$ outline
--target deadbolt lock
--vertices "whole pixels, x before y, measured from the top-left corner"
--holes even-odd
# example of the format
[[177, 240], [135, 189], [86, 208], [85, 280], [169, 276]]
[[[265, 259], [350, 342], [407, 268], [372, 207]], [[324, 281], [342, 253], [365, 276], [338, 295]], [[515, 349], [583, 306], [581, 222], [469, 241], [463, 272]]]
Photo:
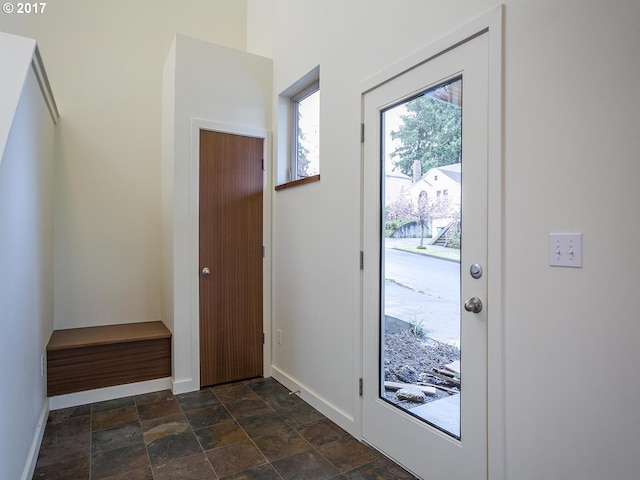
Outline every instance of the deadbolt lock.
[[474, 279], [478, 279], [482, 277], [483, 271], [482, 267], [479, 263], [474, 263], [470, 268], [470, 274]]

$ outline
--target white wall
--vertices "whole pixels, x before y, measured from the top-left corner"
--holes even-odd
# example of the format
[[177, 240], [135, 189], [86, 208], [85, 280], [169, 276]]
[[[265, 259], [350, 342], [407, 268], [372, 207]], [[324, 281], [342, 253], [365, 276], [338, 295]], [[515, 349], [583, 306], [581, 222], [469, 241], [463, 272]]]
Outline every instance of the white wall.
[[243, 50], [246, 43], [246, 0], [169, 0], [160, 2], [149, 0], [99, 2], [80, 0], [58, 0], [47, 4], [44, 13], [37, 15], [0, 15], [0, 30], [38, 39], [61, 113], [55, 182], [55, 328], [60, 328], [157, 320], [161, 317], [161, 274], [160, 153], [162, 66], [177, 31]]
[[247, 3], [250, 8], [247, 8], [247, 37], [246, 50], [254, 54], [272, 58], [273, 54], [273, 40], [275, 33], [272, 28], [274, 23], [276, 12], [274, 0], [248, 0]]
[[[637, 407], [640, 381], [635, 369], [639, 362], [640, 318], [634, 301], [638, 285], [640, 229], [635, 210], [640, 202], [639, 122], [640, 96], [633, 93], [640, 82], [640, 4], [632, 0], [597, 2], [538, 0], [506, 0], [505, 4], [504, 61], [504, 319], [505, 361], [505, 372], [494, 371], [504, 384], [504, 432], [492, 426], [490, 442], [505, 443], [506, 454], [492, 458], [492, 468], [513, 480], [635, 478], [639, 469], [640, 411]], [[308, 398], [346, 428], [357, 432], [358, 397], [355, 382], [359, 368], [358, 347], [359, 277], [360, 94], [358, 86], [363, 80], [497, 5], [493, 0], [467, 0], [451, 4], [413, 0], [393, 2], [354, 0], [349, 2], [276, 0], [273, 29], [274, 97], [317, 64], [321, 70], [321, 182], [273, 193], [273, 329], [283, 329], [283, 345], [274, 345], [273, 360], [274, 376], [303, 387]], [[561, 269], [548, 267], [547, 236], [548, 232], [584, 232], [584, 269]], [[603, 221], [611, 231], [603, 234]]]
[[45, 377], [41, 375], [41, 359], [53, 328], [53, 218], [54, 124], [30, 62], [35, 44], [31, 41], [31, 53], [26, 52], [27, 62], [17, 65], [3, 57], [2, 64], [17, 74], [20, 70], [25, 82], [19, 100], [4, 153], [0, 163], [0, 360], [2, 391], [0, 398], [0, 478], [9, 479], [31, 478], [29, 472], [34, 466], [48, 408]]
[[25, 79], [36, 45], [35, 40], [0, 32], [0, 60], [3, 66], [2, 74], [0, 79], [0, 164], [12, 125], [13, 120]]
[[[611, 2], [515, 2], [507, 7], [505, 67], [505, 219], [506, 231], [505, 272], [507, 471], [511, 478], [530, 478], [635, 479], [640, 471], [640, 411], [637, 400], [640, 390], [639, 362], [640, 316], [634, 302], [638, 287], [640, 225], [637, 220], [640, 139], [638, 132], [639, 95], [625, 95], [640, 83], [640, 29], [640, 2], [618, 0]], [[578, 270], [547, 267], [547, 236], [548, 232], [584, 232], [584, 268]], [[609, 389], [612, 385], [624, 385], [622, 392]], [[611, 176], [603, 173], [609, 169], [616, 170]], [[561, 376], [548, 375], [552, 368]]]
[[357, 435], [359, 420], [357, 379], [360, 374], [359, 342], [360, 288], [359, 252], [360, 247], [360, 152], [361, 82], [403, 57], [488, 9], [489, 2], [463, 2], [454, 9], [427, 2], [337, 2], [285, 1], [275, 1], [274, 47], [274, 94], [279, 94], [314, 67], [320, 65], [321, 103], [320, 182], [274, 193], [273, 330], [282, 329], [283, 345], [274, 345], [273, 356], [274, 376], [288, 384], [305, 390], [304, 397], [346, 429]]
[[[163, 318], [173, 331], [174, 370], [173, 371], [175, 393], [200, 389], [199, 364], [199, 304], [198, 209], [199, 127], [235, 133], [265, 137], [265, 148], [270, 144], [272, 61], [266, 58], [178, 34], [169, 52], [164, 70], [163, 135], [162, 169], [163, 187]], [[269, 248], [270, 226], [269, 176], [265, 175], [264, 229], [265, 245]], [[269, 323], [270, 305], [270, 281], [269, 256], [265, 260], [265, 322]], [[268, 369], [270, 362], [270, 351], [267, 345], [265, 349], [265, 364]], [[265, 161], [268, 166], [270, 160], [267, 149]]]

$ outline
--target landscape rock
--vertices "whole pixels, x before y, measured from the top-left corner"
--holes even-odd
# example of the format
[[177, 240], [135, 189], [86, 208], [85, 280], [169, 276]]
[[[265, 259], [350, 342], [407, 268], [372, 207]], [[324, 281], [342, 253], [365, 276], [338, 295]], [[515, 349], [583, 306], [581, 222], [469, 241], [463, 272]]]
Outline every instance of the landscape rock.
[[398, 378], [403, 382], [411, 384], [419, 381], [420, 380], [418, 371], [410, 365], [403, 365], [397, 373]]
[[[418, 339], [409, 330], [398, 333], [385, 335], [384, 358], [384, 365], [385, 381], [404, 383], [421, 383], [416, 381], [410, 382], [403, 381], [398, 374], [403, 366], [411, 366], [416, 372], [432, 372], [434, 368], [442, 368], [449, 363], [460, 358], [460, 350], [455, 346], [442, 343], [428, 337]], [[398, 400], [395, 391], [384, 391], [383, 395], [385, 399], [392, 403], [407, 409], [413, 408], [419, 405], [411, 402]], [[450, 394], [442, 390], [437, 390], [436, 395], [427, 396], [426, 402], [447, 398]], [[435, 378], [424, 376], [424, 380], [428, 383], [445, 384]], [[456, 387], [446, 385], [451, 389]]]
[[414, 403], [425, 403], [426, 397], [420, 390], [412, 388], [405, 388], [397, 390], [396, 395], [397, 399]]

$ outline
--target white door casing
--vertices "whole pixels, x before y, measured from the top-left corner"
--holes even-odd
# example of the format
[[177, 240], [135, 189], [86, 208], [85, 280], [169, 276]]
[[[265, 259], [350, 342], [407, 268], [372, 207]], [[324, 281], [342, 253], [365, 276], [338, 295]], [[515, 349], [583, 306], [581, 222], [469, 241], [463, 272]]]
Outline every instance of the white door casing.
[[[501, 130], [500, 99], [501, 37], [500, 28], [502, 17], [500, 8], [479, 21], [473, 22], [455, 34], [433, 46], [427, 56], [411, 65], [405, 60], [402, 69], [385, 78], [380, 75], [363, 88], [363, 118], [366, 134], [363, 150], [363, 226], [362, 249], [364, 253], [362, 318], [363, 332], [363, 380], [362, 425], [363, 439], [382, 451], [419, 476], [435, 476], [447, 474], [449, 478], [487, 478], [490, 457], [497, 458], [504, 449], [500, 427], [502, 423], [502, 385], [501, 254], [499, 249], [501, 242], [500, 138]], [[380, 123], [381, 111], [458, 75], [463, 76], [463, 246], [461, 264], [461, 303], [475, 295], [483, 301], [484, 310], [477, 314], [462, 311], [463, 391], [461, 403], [461, 439], [456, 439], [397, 409], [379, 398], [380, 292], [380, 261], [381, 127]], [[483, 265], [485, 273], [481, 279], [473, 279], [469, 274], [469, 268], [474, 262]], [[491, 467], [496, 479], [504, 476], [503, 467], [498, 464]], [[493, 402], [491, 410], [495, 425], [488, 430], [489, 396]], [[495, 345], [490, 358], [487, 351], [488, 345]], [[496, 439], [490, 448], [487, 437]], [[494, 391], [487, 392], [490, 380]], [[489, 370], [496, 374], [489, 380]], [[489, 285], [493, 296], [488, 296]]]

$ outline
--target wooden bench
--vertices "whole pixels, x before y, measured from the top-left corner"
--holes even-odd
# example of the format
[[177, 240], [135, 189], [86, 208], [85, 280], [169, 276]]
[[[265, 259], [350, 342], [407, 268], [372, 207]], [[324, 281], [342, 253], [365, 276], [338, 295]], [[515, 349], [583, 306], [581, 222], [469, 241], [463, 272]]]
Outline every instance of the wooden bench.
[[53, 332], [47, 346], [47, 393], [49, 397], [76, 392], [166, 377], [171, 377], [171, 333], [161, 321], [57, 330]]

